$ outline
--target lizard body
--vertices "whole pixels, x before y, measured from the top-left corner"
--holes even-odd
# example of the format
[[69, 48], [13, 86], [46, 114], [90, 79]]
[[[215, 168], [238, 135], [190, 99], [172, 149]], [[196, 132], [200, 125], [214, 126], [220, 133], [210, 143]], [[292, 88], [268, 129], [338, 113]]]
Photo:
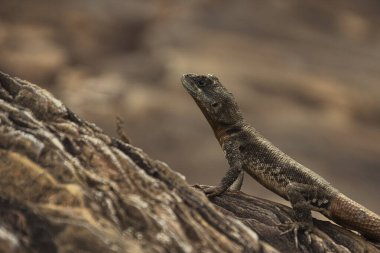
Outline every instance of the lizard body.
[[208, 197], [219, 195], [229, 189], [240, 190], [243, 178], [243, 172], [247, 173], [261, 184], [290, 202], [295, 214], [296, 223], [286, 225], [287, 231], [294, 231], [296, 241], [298, 245], [297, 233], [299, 229], [308, 232], [313, 227], [311, 210], [319, 212], [340, 225], [357, 231], [369, 239], [380, 242], [380, 216], [369, 210], [342, 194], [319, 175], [302, 165], [284, 153], [267, 140], [245, 121], [233, 96], [220, 82], [217, 77], [210, 75], [203, 75], [187, 74], [182, 76], [182, 85], [193, 98], [203, 113], [213, 130], [224, 152], [230, 167], [218, 186], [205, 190]]

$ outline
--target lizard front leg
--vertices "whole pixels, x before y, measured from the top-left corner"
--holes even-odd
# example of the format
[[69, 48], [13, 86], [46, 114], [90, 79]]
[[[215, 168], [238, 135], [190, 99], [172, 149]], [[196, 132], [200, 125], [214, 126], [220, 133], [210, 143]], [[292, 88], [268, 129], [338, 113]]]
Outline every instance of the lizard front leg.
[[280, 234], [283, 235], [293, 231], [296, 247], [298, 248], [299, 245], [298, 234], [299, 231], [304, 231], [307, 236], [308, 241], [310, 244], [311, 240], [310, 233], [313, 227], [313, 223], [310, 204], [308, 200], [311, 196], [315, 195], [315, 188], [309, 185], [296, 183], [290, 183], [286, 188], [286, 193], [291, 204], [295, 216], [296, 222], [291, 222], [279, 225], [281, 226], [279, 227], [286, 230]]
[[235, 141], [224, 141], [222, 148], [226, 154], [226, 158], [228, 162], [230, 167], [221, 181], [218, 186], [209, 188], [204, 191], [208, 197], [211, 197], [219, 195], [223, 193], [229, 189], [234, 190], [240, 190], [243, 180], [243, 173], [242, 168], [241, 157], [238, 145]]
[[228, 189], [228, 190], [235, 191], [240, 191], [244, 180], [244, 171], [241, 171], [238, 177], [234, 182]]

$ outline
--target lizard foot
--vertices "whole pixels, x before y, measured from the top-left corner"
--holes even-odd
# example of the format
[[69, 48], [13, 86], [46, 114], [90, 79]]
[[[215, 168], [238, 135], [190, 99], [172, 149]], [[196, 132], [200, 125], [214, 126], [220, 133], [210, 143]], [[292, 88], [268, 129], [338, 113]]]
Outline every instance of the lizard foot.
[[283, 231], [280, 235], [282, 236], [291, 232], [293, 232], [294, 236], [295, 243], [297, 250], [299, 247], [299, 232], [302, 231], [306, 235], [308, 244], [311, 244], [311, 236], [312, 226], [310, 223], [304, 222], [286, 222], [286, 223], [278, 225], [279, 229]]
[[218, 186], [214, 186], [203, 190], [204, 192], [209, 198], [212, 197], [220, 195], [226, 191], [223, 187]]

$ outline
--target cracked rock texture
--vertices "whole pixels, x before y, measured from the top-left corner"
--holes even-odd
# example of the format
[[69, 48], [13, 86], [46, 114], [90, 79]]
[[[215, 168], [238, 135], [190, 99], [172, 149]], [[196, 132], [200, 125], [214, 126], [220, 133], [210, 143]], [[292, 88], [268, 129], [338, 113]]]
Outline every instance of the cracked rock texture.
[[186, 182], [183, 176], [170, 169], [165, 163], [149, 158], [142, 150], [104, 134], [98, 127], [79, 118], [48, 92], [28, 82], [0, 73], [0, 253], [24, 252], [176, 252], [278, 252], [258, 239], [257, 235], [235, 219], [225, 216], [214, 208], [200, 191], [192, 188]]

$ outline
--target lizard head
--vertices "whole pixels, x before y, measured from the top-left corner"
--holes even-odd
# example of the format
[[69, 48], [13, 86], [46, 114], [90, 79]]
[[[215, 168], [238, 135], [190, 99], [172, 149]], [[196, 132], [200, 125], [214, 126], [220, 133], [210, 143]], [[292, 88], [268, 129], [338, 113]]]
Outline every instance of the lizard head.
[[214, 130], [218, 130], [218, 128], [223, 128], [233, 126], [242, 122], [242, 116], [233, 96], [220, 82], [217, 77], [209, 74], [208, 75], [184, 74], [181, 80], [183, 85], [186, 90], [194, 99]]

